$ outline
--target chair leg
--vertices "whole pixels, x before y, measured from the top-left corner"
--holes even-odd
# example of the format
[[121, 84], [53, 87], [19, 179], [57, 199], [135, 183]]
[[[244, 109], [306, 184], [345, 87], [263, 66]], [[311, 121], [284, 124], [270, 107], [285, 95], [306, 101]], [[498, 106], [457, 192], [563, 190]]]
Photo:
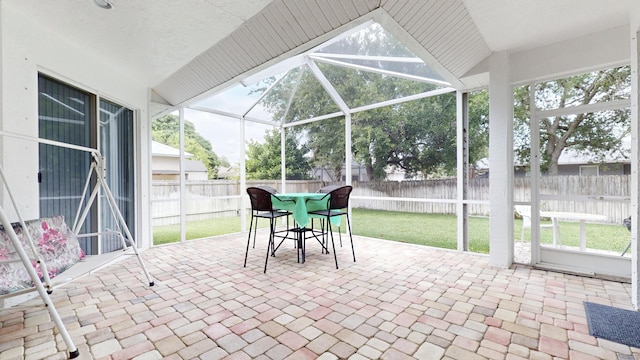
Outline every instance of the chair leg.
[[[257, 227], [258, 219], [256, 216], [255, 221], [254, 233], [253, 240], [253, 248], [255, 248], [256, 241]], [[252, 215], [252, 222], [254, 218]], [[251, 229], [251, 226], [250, 227]]]
[[[251, 233], [253, 225], [253, 216], [251, 217], [250, 228], [248, 234], [247, 244], [246, 248], [244, 264], [244, 267], [246, 267], [247, 262], [248, 254], [251, 238]], [[255, 247], [255, 235], [254, 237], [254, 249]], [[257, 223], [257, 218], [256, 221]]]
[[306, 238], [304, 229], [297, 232], [296, 243], [297, 259], [298, 263], [302, 262], [303, 264], [305, 261], [305, 246]]
[[347, 230], [349, 233], [351, 243], [353, 259], [354, 259], [354, 262], [356, 262], [354, 246], [351, 228], [350, 221], [348, 213], [346, 216], [347, 220]]
[[300, 263], [300, 259], [301, 241], [301, 231], [298, 231], [294, 242], [294, 248], [296, 249], [297, 257], [297, 262]]
[[276, 220], [272, 218], [270, 220], [270, 238], [272, 239], [271, 242], [271, 248], [272, 256], [275, 257], [275, 253], [277, 249], [277, 247], [275, 247], [275, 238], [276, 224]]
[[275, 256], [275, 247], [274, 240], [275, 242], [274, 224], [273, 219], [271, 219], [270, 224], [270, 230], [269, 243], [268, 243], [266, 259], [265, 260], [264, 273], [266, 273], [268, 261], [269, 256]]
[[323, 247], [322, 252], [323, 254], [327, 254], [329, 253], [328, 248], [328, 244], [329, 238], [328, 233], [324, 230], [326, 230], [325, 225], [325, 221], [324, 219], [320, 219], [321, 224], [322, 244]]
[[329, 217], [327, 217], [326, 221], [329, 232], [331, 237], [331, 241], [333, 250], [336, 267], [336, 269], [338, 269], [337, 252], [336, 254], [335, 244], [333, 236], [332, 228]]

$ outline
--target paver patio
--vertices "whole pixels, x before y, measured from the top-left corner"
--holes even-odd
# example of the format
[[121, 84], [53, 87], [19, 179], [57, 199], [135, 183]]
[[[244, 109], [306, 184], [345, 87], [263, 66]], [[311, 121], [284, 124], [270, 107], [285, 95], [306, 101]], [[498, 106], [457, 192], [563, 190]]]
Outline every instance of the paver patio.
[[[314, 359], [640, 359], [640, 350], [588, 336], [583, 300], [631, 309], [629, 284], [543, 271], [521, 266], [505, 269], [490, 267], [486, 256], [354, 236], [357, 262], [353, 262], [348, 244], [337, 250], [340, 269], [336, 270], [332, 254], [322, 255], [318, 243], [308, 242], [306, 264], [297, 263], [295, 251], [291, 244], [284, 245], [270, 261], [266, 275], [262, 273], [266, 252], [266, 233], [259, 234], [258, 246], [250, 250], [247, 268], [242, 268], [246, 235], [237, 234], [156, 247], [142, 253], [157, 285], [149, 288], [133, 256], [55, 290], [52, 298], [81, 353], [80, 359]], [[0, 359], [63, 359], [67, 357], [66, 347], [43, 307], [0, 312]], [[42, 303], [36, 298], [27, 303]]]

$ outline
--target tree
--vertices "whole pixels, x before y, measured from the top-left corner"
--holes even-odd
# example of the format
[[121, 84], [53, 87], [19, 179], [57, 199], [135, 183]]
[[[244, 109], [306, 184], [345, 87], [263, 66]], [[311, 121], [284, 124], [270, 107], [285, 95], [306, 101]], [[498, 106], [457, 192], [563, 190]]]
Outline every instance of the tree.
[[[211, 143], [197, 132], [194, 125], [189, 121], [185, 119], [184, 128], [184, 136], [185, 142], [184, 147], [185, 151], [193, 154], [193, 159], [199, 160], [204, 164], [208, 171], [208, 175], [210, 179], [217, 177], [218, 169], [219, 166], [230, 166], [227, 160], [218, 156], [212, 149]], [[159, 142], [172, 147], [179, 148], [180, 144], [179, 137], [179, 118], [174, 115], [168, 115], [152, 121], [152, 139]]]
[[[540, 130], [541, 166], [543, 171], [547, 171], [550, 176], [558, 175], [558, 159], [565, 149], [572, 149], [577, 153], [587, 154], [596, 159], [606, 157], [612, 150], [621, 149], [622, 141], [629, 133], [629, 109], [616, 109], [599, 112], [562, 115], [540, 119]], [[630, 67], [624, 66], [536, 84], [535, 103], [537, 109], [558, 109], [628, 98], [630, 86]], [[530, 163], [530, 144], [528, 136], [530, 126], [529, 87], [520, 87], [515, 90], [515, 107], [514, 111], [515, 125], [516, 157], [522, 163]]]
[[487, 89], [483, 89], [469, 93], [468, 100], [468, 129], [469, 155], [469, 164], [475, 164], [480, 160], [488, 157], [489, 139], [489, 93]]
[[[261, 143], [254, 141], [249, 142], [247, 151], [246, 170], [246, 175], [247, 179], [260, 180], [279, 180], [281, 177], [281, 137], [278, 129], [274, 129], [270, 131], [265, 131], [265, 143]], [[305, 157], [309, 149], [305, 146], [298, 146], [298, 141], [294, 132], [287, 132], [285, 137], [286, 169], [286, 178], [292, 180], [298, 180], [309, 179], [309, 173], [311, 169]]]
[[[364, 164], [371, 180], [384, 180], [388, 165], [404, 169], [407, 178], [417, 174], [448, 175], [454, 173], [456, 161], [456, 97], [451, 93], [387, 107], [357, 113], [352, 116], [352, 139], [354, 159]], [[384, 77], [380, 75], [327, 66], [320, 67], [350, 107], [354, 107], [435, 89], [434, 85], [402, 79]], [[289, 106], [285, 121], [294, 121], [337, 111], [336, 105], [329, 99], [325, 91], [310, 73], [304, 73], [293, 102], [287, 102], [290, 83], [286, 80], [279, 83], [266, 98], [269, 107], [275, 114], [276, 119], [285, 117], [284, 110]], [[330, 167], [338, 180], [345, 158], [344, 117], [335, 119], [325, 120], [302, 126], [296, 131], [305, 131], [312, 154], [312, 163], [316, 166]], [[473, 129], [472, 134], [479, 134], [486, 130], [487, 116], [480, 116], [480, 110], [471, 112], [470, 125]], [[486, 155], [487, 140], [471, 142], [471, 163]], [[297, 74], [291, 74], [291, 78], [297, 78]], [[487, 98], [486, 91], [480, 95]]]
[[[425, 175], [449, 175], [455, 171], [456, 157], [456, 97], [451, 93], [400, 104], [356, 113], [352, 117], [352, 151], [355, 160], [365, 165], [370, 179], [383, 180], [386, 176], [386, 169], [390, 166], [403, 169], [408, 178], [419, 173]], [[350, 108], [361, 106], [436, 89], [436, 85], [320, 63], [318, 67]], [[280, 81], [265, 98], [265, 104], [274, 114], [274, 118], [287, 122], [307, 119], [311, 117], [340, 111], [310, 71], [300, 67]], [[345, 161], [344, 117], [312, 123], [296, 128], [296, 131], [305, 132], [314, 165], [330, 167], [338, 180]], [[400, 56], [412, 56], [401, 43], [390, 37], [379, 28], [371, 28], [333, 44], [323, 51], [338, 53], [349, 53]], [[426, 76], [430, 75], [423, 65], [421, 69], [414, 63], [366, 61], [362, 64], [395, 71], [408, 71]], [[479, 117], [471, 124], [479, 128], [480, 124], [487, 121], [487, 117]], [[471, 156], [486, 155], [486, 148], [470, 152]], [[476, 147], [486, 147], [486, 141], [470, 143]], [[293, 88], [297, 89], [293, 101], [289, 101]]]

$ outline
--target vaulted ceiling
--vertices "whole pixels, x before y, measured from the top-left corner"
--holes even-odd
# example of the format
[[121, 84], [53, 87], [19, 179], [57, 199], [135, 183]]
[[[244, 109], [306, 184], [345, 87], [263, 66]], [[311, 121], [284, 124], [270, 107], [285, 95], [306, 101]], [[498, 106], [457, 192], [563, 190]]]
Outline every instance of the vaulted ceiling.
[[2, 6], [13, 6], [19, 12], [46, 24], [51, 30], [93, 51], [138, 75], [141, 83], [153, 89], [158, 100], [173, 105], [186, 104], [207, 94], [218, 91], [290, 56], [302, 53], [348, 29], [370, 20], [376, 20], [457, 88], [471, 88], [483, 85], [485, 80], [475, 69], [492, 53], [498, 51], [521, 51], [629, 24], [630, 0], [609, 1], [605, 0], [354, 0], [137, 0], [110, 0], [114, 7], [109, 10], [100, 9], [90, 0], [22, 0], [6, 2]]

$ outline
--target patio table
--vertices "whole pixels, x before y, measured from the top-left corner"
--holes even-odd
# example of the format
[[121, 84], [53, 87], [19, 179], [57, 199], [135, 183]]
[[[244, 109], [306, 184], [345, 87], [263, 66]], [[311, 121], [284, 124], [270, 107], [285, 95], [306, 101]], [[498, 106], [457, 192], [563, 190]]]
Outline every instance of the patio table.
[[[307, 206], [307, 200], [312, 199], [317, 200], [327, 195], [324, 193], [282, 193], [272, 197], [272, 204], [275, 209], [289, 211], [293, 213], [293, 217], [298, 227], [303, 228], [307, 226], [311, 217], [310, 212], [321, 210], [326, 210], [328, 202], [320, 201], [316, 201], [310, 202]], [[337, 216], [331, 218], [332, 224], [339, 226], [341, 218]], [[288, 200], [291, 200], [295, 203], [293, 204]]]
[[540, 211], [540, 216], [551, 218], [556, 236], [554, 236], [554, 241], [553, 245], [557, 246], [555, 241], [557, 237], [560, 246], [562, 244], [559, 232], [558, 219], [573, 220], [578, 220], [580, 223], [580, 251], [586, 251], [586, 227], [585, 225], [586, 221], [604, 221], [608, 218], [603, 215], [584, 213], [567, 212], [547, 211]]
[[[330, 195], [323, 193], [281, 193], [272, 195], [272, 205], [275, 209], [282, 210], [286, 210], [291, 212], [297, 227], [289, 230], [296, 234], [295, 239], [299, 250], [300, 248], [302, 255], [302, 262], [305, 263], [305, 233], [310, 232], [322, 246], [324, 254], [329, 252], [324, 241], [324, 235], [319, 239], [313, 228], [307, 228], [310, 218], [321, 216], [310, 214], [311, 212], [321, 210], [326, 210], [328, 205], [328, 201], [313, 201], [307, 204], [308, 199], [318, 200]], [[339, 226], [342, 217], [337, 216], [329, 220], [334, 224]], [[279, 244], [276, 249], [280, 247]]]

